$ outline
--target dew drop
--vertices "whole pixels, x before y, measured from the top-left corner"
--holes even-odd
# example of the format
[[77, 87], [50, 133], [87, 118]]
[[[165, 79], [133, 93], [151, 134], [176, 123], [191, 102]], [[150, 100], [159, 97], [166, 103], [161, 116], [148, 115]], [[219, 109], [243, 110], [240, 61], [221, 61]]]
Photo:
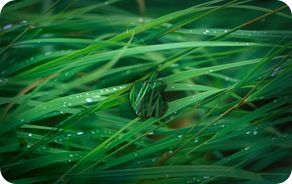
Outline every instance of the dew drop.
[[12, 24], [8, 24], [4, 26], [3, 29], [3, 30], [7, 30], [12, 28]]
[[7, 80], [3, 79], [0, 79], [0, 85], [4, 85], [5, 84]]
[[31, 137], [32, 137], [32, 133], [28, 133], [28, 136]]
[[90, 102], [94, 101], [90, 98], [86, 98], [86, 100], [85, 98], [86, 102], [90, 103]]
[[276, 99], [272, 102], [277, 102], [279, 100]]
[[78, 132], [75, 134], [80, 135], [84, 134], [84, 132]]

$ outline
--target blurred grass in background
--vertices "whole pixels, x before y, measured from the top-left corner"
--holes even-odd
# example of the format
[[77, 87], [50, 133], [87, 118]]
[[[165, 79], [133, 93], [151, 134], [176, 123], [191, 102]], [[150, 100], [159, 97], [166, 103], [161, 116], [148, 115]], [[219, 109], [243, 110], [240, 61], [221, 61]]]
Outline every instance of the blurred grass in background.
[[[1, 12], [0, 104], [1, 123], [0, 128], [0, 164], [2, 174], [9, 182], [18, 183], [148, 183], [154, 184], [165, 183], [277, 183], [287, 179], [291, 171], [291, 131], [291, 57], [292, 19], [289, 8], [280, 1], [175, 1], [111, 0], [113, 1], [24, 0], [9, 3]], [[135, 81], [146, 80], [151, 72], [159, 70], [159, 79], [167, 85], [164, 95], [169, 108], [162, 117], [143, 119], [136, 116], [130, 105], [128, 93]]]

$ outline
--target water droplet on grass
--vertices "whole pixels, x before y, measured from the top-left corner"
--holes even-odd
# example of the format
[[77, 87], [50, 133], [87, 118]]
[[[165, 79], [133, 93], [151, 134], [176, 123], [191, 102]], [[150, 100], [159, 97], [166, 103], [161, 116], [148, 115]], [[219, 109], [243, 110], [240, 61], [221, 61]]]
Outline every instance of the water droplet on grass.
[[279, 100], [276, 99], [272, 102], [277, 102]]
[[0, 85], [4, 85], [8, 80], [6, 79], [0, 79]]
[[7, 30], [12, 28], [13, 25], [12, 24], [8, 24], [4, 26], [3, 29], [3, 30]]
[[90, 102], [94, 101], [90, 98], [86, 98], [86, 100], [85, 98], [86, 102], [90, 103]]
[[250, 147], [248, 146], [245, 148], [243, 149], [246, 151], [250, 149]]
[[84, 132], [78, 132], [75, 134], [80, 135], [84, 134]]
[[153, 135], [154, 134], [153, 130], [152, 132], [149, 132], [148, 135]]

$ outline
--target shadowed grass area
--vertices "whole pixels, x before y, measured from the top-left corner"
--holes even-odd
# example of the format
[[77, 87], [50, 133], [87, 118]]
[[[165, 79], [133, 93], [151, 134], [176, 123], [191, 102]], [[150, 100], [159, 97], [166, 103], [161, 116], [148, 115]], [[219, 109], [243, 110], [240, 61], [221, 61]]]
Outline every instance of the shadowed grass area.
[[[0, 166], [2, 175], [10, 182], [17, 183], [147, 183], [155, 184], [176, 183], [279, 183], [287, 179], [291, 171], [291, 147], [292, 143], [291, 114], [291, 78], [292, 18], [288, 6], [280, 2], [266, 1], [189, 1], [185, 2], [171, 1], [115, 0], [109, 1], [25, 0], [10, 3], [4, 7], [1, 14], [0, 73]], [[162, 95], [167, 104], [155, 102]], [[158, 77], [150, 75], [155, 71], [159, 71]], [[160, 89], [154, 86], [159, 84], [163, 84]], [[132, 89], [132, 100], [128, 98]]]

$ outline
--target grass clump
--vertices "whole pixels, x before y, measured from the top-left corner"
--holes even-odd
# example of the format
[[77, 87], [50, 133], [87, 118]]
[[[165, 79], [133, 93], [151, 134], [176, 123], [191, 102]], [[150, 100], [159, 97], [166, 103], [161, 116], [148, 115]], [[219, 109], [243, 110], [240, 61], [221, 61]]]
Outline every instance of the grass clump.
[[[15, 183], [177, 183], [279, 183], [288, 178], [291, 170], [291, 92], [291, 29], [291, 17], [288, 6], [280, 2], [242, 1], [201, 1], [180, 3], [176, 1], [156, 2], [116, 0], [100, 2], [84, 1], [48, 1], [26, 0], [9, 3], [2, 11], [1, 17], [0, 102], [1, 119], [0, 130], [1, 154], [0, 161], [2, 175], [9, 181]], [[138, 117], [130, 106], [129, 93], [135, 84], [148, 80], [153, 71], [160, 72], [154, 82], [160, 81], [166, 86], [162, 94], [167, 104], [167, 110], [156, 117]]]

